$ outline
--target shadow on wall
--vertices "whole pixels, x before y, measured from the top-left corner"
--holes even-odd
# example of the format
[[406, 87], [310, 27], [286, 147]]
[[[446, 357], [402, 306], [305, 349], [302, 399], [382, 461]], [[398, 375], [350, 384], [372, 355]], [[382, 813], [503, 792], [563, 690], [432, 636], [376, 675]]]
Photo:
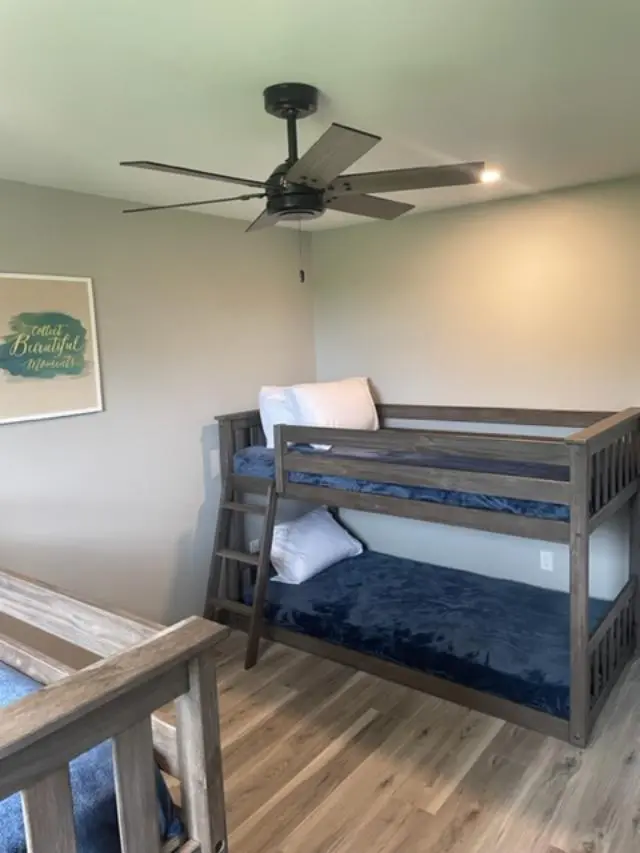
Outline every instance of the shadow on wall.
[[206, 591], [213, 548], [217, 515], [221, 490], [221, 479], [219, 467], [219, 430], [217, 424], [211, 424], [204, 427], [201, 434], [201, 444], [204, 496], [204, 500], [199, 510], [193, 530], [184, 532], [179, 538], [177, 546], [176, 567], [171, 593], [171, 599], [168, 605], [168, 618], [172, 622], [193, 614], [202, 615], [205, 604]]

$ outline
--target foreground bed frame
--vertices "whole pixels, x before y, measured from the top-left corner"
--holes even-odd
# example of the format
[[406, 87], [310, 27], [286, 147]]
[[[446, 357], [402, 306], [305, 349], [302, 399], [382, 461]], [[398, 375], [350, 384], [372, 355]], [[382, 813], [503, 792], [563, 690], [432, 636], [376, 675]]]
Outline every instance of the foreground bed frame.
[[[73, 758], [112, 737], [120, 836], [123, 853], [223, 853], [227, 846], [213, 646], [227, 631], [195, 616], [168, 628], [79, 600], [55, 588], [0, 569], [0, 612], [29, 625], [35, 639], [43, 640], [43, 631], [91, 653], [96, 662], [76, 672], [75, 666], [0, 632], [0, 660], [49, 687], [0, 710], [0, 800], [21, 791], [29, 853], [73, 853], [76, 849], [68, 765]], [[153, 751], [164, 770], [181, 781], [183, 816], [188, 838], [160, 847]], [[175, 699], [175, 707], [152, 713]]]
[[[393, 405], [379, 404], [381, 429], [375, 432], [286, 426], [275, 427], [276, 481], [233, 474], [233, 454], [246, 447], [265, 444], [257, 409], [218, 417], [223, 491], [205, 615], [249, 632], [247, 666], [254, 664], [261, 636], [335, 660], [585, 747], [609, 694], [635, 652], [640, 621], [640, 499], [637, 492], [640, 473], [640, 409], [628, 409], [620, 413]], [[566, 721], [460, 685], [266, 623], [263, 613], [269, 566], [270, 537], [278, 498], [289, 498], [329, 505], [568, 544], [570, 549], [570, 593], [571, 659], [570, 720]], [[289, 482], [289, 473], [301, 471], [388, 483], [414, 485], [564, 504], [570, 507], [569, 523], [348, 491]], [[590, 635], [588, 622], [590, 534], [628, 504], [631, 513], [629, 578], [601, 625]], [[570, 481], [392, 464], [383, 460], [328, 457], [297, 452], [295, 444], [323, 444], [364, 449], [433, 452], [451, 456], [543, 463], [570, 468]], [[564, 438], [410, 428], [411, 421], [425, 421], [564, 428], [576, 430]], [[265, 530], [260, 558], [245, 554], [244, 512], [251, 511], [242, 501], [243, 494], [267, 495]], [[240, 577], [243, 563], [258, 565], [253, 607], [242, 603]], [[388, 426], [393, 421], [405, 422], [403, 428]]]

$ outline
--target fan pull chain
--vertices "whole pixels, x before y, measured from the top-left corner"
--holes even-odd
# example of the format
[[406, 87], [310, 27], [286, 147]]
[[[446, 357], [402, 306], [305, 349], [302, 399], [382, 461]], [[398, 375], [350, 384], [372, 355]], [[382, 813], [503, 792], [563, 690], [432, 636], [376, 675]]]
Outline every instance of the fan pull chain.
[[298, 223], [299, 237], [299, 266], [300, 264], [299, 275], [300, 283], [304, 284], [306, 279], [303, 260], [302, 232], [302, 223], [299, 219]]

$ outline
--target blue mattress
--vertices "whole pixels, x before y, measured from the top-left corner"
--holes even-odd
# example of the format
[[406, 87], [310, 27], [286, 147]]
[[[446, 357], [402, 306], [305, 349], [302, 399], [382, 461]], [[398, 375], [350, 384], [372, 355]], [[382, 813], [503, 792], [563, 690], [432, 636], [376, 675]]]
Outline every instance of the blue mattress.
[[[570, 655], [569, 594], [370, 552], [339, 562], [299, 586], [287, 585], [271, 580], [268, 585], [266, 615], [269, 623], [456, 682], [567, 720], [569, 716]], [[594, 599], [590, 603], [590, 628], [595, 629], [612, 603]], [[248, 588], [245, 598], [250, 601], [252, 591]]]
[[[70, 776], [74, 807], [78, 853], [121, 853], [118, 829], [116, 802], [110, 742], [106, 741], [70, 763]], [[16, 794], [0, 802], [0, 853], [27, 853], [20, 795]], [[0, 662], [0, 709], [40, 689], [40, 685], [29, 678]], [[156, 771], [158, 799], [158, 815], [161, 837], [165, 840], [181, 834], [182, 826], [175, 812], [169, 795], [160, 772]]]
[[[339, 490], [401, 498], [460, 507], [492, 511], [548, 520], [569, 521], [569, 505], [454, 491], [431, 487], [399, 485], [338, 476], [300, 472], [289, 472], [289, 482], [326, 487]], [[329, 450], [317, 450], [307, 446], [299, 446], [296, 450], [312, 454], [317, 453], [334, 458], [348, 458], [373, 459], [401, 464], [421, 465], [427, 467], [517, 476], [526, 476], [541, 479], [569, 481], [569, 467], [545, 464], [459, 457], [422, 453], [360, 451], [352, 448], [333, 448]], [[234, 473], [261, 478], [275, 479], [275, 451], [258, 445], [238, 451], [234, 458]]]

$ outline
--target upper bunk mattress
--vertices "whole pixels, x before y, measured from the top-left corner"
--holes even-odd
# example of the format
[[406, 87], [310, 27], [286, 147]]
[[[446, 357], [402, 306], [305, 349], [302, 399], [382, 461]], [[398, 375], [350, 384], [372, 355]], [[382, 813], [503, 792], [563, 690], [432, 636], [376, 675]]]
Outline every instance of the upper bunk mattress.
[[[269, 623], [443, 678], [563, 718], [569, 718], [570, 652], [570, 595], [516, 582], [413, 561], [369, 551], [336, 564], [299, 585], [290, 585], [271, 580], [268, 585], [266, 613]], [[610, 601], [590, 600], [590, 625], [593, 630], [612, 606]]]
[[[115, 786], [113, 772], [111, 743], [106, 741], [70, 762], [70, 774], [78, 853], [121, 853], [118, 825]], [[0, 853], [27, 853], [20, 793], [0, 801]], [[0, 661], [0, 709], [40, 689], [41, 685]], [[170, 798], [160, 772], [156, 770], [156, 784], [158, 796], [158, 816], [161, 837], [165, 840], [181, 834], [182, 826], [176, 815]]]
[[[400, 485], [339, 476], [298, 472], [289, 472], [289, 482], [360, 493], [386, 496], [474, 509], [486, 510], [546, 520], [569, 521], [569, 505], [448, 490], [433, 487]], [[425, 467], [468, 471], [515, 476], [526, 476], [540, 479], [569, 481], [569, 468], [557, 465], [447, 456], [423, 453], [361, 451], [356, 449], [335, 447], [328, 450], [319, 450], [306, 446], [298, 446], [297, 450], [305, 453], [320, 454], [334, 458], [352, 458], [371, 459], [398, 464], [421, 465]], [[275, 451], [262, 446], [252, 446], [238, 451], [234, 458], [234, 472], [239, 475], [275, 479]]]

